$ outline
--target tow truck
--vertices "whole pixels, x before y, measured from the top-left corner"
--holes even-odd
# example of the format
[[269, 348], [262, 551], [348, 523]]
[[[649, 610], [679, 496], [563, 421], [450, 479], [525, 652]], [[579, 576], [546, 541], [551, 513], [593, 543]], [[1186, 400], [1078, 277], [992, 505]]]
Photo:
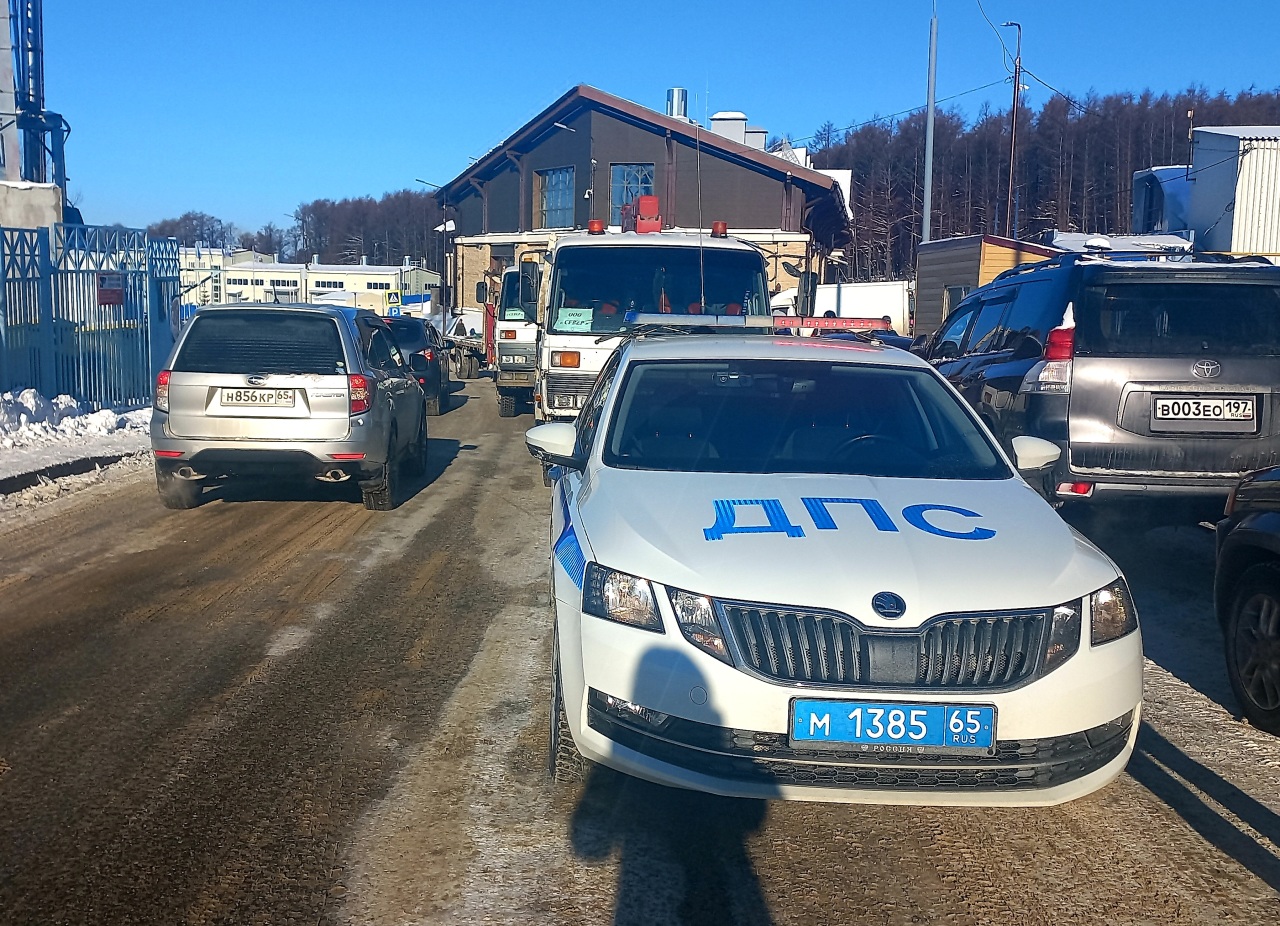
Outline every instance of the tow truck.
[[536, 368], [537, 302], [538, 267], [536, 254], [527, 254], [518, 267], [508, 268], [503, 275], [495, 324], [495, 375], [500, 417], [515, 417], [524, 404], [533, 400]]
[[549, 272], [542, 273], [538, 304], [539, 335], [534, 400], [536, 421], [567, 421], [575, 418], [609, 356], [639, 318], [703, 316], [736, 317], [771, 316], [764, 255], [752, 244], [729, 236], [726, 222], [712, 222], [710, 232], [663, 231], [656, 196], [641, 196], [622, 232], [607, 231], [603, 220], [591, 219], [586, 231], [559, 235], [546, 253]]

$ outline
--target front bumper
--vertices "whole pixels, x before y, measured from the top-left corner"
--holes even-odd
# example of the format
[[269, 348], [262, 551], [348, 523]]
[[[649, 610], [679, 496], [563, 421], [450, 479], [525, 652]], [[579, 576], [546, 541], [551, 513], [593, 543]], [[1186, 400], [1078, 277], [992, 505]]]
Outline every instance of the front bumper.
[[[557, 599], [561, 668], [566, 711], [576, 745], [586, 758], [634, 776], [662, 784], [730, 796], [891, 804], [1040, 806], [1072, 800], [1104, 786], [1121, 773], [1132, 751], [1140, 719], [1143, 665], [1140, 632], [1094, 648], [1084, 627], [1079, 652], [1051, 672], [1007, 690], [915, 688], [911, 690], [813, 686], [766, 680], [722, 663], [683, 640], [662, 594], [658, 596], [666, 632], [657, 634], [582, 615], [577, 601]], [[793, 698], [991, 705], [996, 708], [996, 745], [991, 754], [893, 753], [862, 752], [852, 748], [793, 748], [788, 742], [792, 702]], [[611, 709], [605, 695], [666, 715], [670, 719], [655, 725], [636, 713]]]

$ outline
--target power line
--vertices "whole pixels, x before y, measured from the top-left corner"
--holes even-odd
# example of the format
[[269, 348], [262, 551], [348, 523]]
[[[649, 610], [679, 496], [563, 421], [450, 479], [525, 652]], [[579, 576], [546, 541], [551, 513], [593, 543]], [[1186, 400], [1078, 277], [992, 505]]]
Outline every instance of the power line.
[[1095, 111], [1090, 109], [1077, 101], [1069, 95], [1053, 86], [1028, 69], [1024, 64], [1022, 71], [1055, 94], [1060, 96], [1082, 113], [1090, 115], [1101, 115]]
[[[862, 127], [890, 120], [927, 109], [927, 104], [883, 116], [879, 116], [843, 127], [833, 128], [833, 133], [850, 132]], [[1007, 78], [993, 81], [986, 84], [945, 97], [935, 100], [935, 107], [940, 104], [1005, 83]], [[808, 141], [817, 137], [817, 132], [813, 135], [789, 139], [792, 143]]]
[[1007, 71], [1012, 74], [1012, 69], [1009, 62], [1012, 57], [1002, 36], [994, 23], [986, 13], [981, 0], [976, 0], [978, 8], [982, 16], [986, 21], [999, 41], [1003, 51], [1002, 63]]

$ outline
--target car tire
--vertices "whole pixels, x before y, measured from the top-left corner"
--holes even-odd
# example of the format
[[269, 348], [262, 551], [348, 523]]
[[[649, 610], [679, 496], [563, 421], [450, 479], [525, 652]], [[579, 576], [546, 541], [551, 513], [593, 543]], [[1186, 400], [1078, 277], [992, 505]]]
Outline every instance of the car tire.
[[441, 393], [437, 393], [436, 395], [427, 397], [425, 403], [426, 415], [434, 417], [442, 415], [442, 407], [443, 397]]
[[516, 396], [507, 393], [499, 395], [499, 416], [505, 418], [517, 417], [517, 407]]
[[1224, 626], [1227, 673], [1234, 693], [1245, 715], [1253, 726], [1271, 734], [1280, 735], [1280, 563], [1264, 563], [1248, 568], [1237, 581]]
[[565, 708], [559, 668], [558, 647], [558, 637], [554, 637], [552, 660], [552, 691], [551, 695], [548, 761], [548, 776], [555, 784], [571, 784], [581, 781], [589, 770], [590, 762], [582, 756], [574, 743]]
[[463, 380], [467, 380], [472, 378], [471, 371], [472, 357], [466, 353], [460, 355], [457, 367], [459, 378]]
[[373, 483], [362, 486], [363, 506], [368, 510], [387, 511], [395, 509], [396, 494], [398, 489], [399, 459], [395, 451], [395, 434], [393, 431], [387, 454], [387, 461], [382, 465], [380, 475]]
[[177, 510], [187, 510], [197, 507], [201, 502], [203, 491], [203, 482], [195, 480], [184, 480], [170, 473], [166, 473], [157, 469], [156, 476], [158, 493], [165, 508]]
[[424, 417], [419, 429], [417, 437], [407, 449], [406, 468], [411, 475], [419, 476], [426, 472], [428, 453], [428, 440], [426, 422]]

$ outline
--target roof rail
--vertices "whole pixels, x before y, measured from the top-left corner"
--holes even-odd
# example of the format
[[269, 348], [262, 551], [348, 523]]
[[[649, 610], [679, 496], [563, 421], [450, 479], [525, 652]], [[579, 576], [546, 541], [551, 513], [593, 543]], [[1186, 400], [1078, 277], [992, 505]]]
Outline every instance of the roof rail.
[[1073, 252], [1056, 255], [1037, 262], [1025, 262], [1002, 272], [993, 279], [991, 283], [1032, 270], [1058, 266], [1071, 266], [1082, 262], [1100, 260], [1137, 260], [1154, 262], [1162, 258], [1176, 257], [1181, 262], [1214, 263], [1238, 263], [1251, 262], [1274, 263], [1267, 258], [1259, 255], [1250, 255], [1239, 257], [1192, 251], [1107, 250], [1103, 251]]

